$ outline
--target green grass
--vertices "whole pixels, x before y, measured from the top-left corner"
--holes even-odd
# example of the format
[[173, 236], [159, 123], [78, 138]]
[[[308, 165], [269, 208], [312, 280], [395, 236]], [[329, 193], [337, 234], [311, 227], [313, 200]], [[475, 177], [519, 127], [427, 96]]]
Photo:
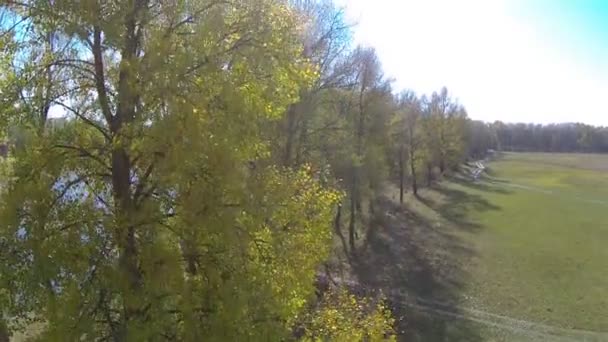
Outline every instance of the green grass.
[[398, 204], [396, 189], [392, 186], [378, 204], [378, 217], [371, 221], [364, 247], [354, 268], [362, 284], [388, 290], [398, 290], [410, 297], [440, 303], [448, 314], [426, 308], [396, 305], [400, 331], [404, 331], [404, 341], [608, 341], [608, 155], [507, 153], [487, 164], [488, 168], [480, 180], [473, 181], [466, 168], [462, 174], [443, 181], [430, 189], [423, 189], [417, 197], [409, 193], [403, 205]]
[[451, 231], [473, 250], [468, 256], [452, 255], [461, 260], [462, 270], [467, 276], [459, 296], [465, 305], [498, 314], [564, 328], [608, 332], [608, 171], [608, 156], [597, 155], [510, 153], [488, 164], [488, 176], [477, 182], [455, 180], [443, 183], [437, 190], [423, 192], [422, 197], [429, 205], [413, 204], [411, 209], [424, 215], [430, 220], [445, 221]]
[[[489, 164], [493, 177], [504, 182], [489, 183], [490, 190], [498, 188], [506, 192], [486, 191], [460, 185], [461, 189], [470, 193], [477, 193], [499, 209], [480, 212], [472, 210], [467, 214], [482, 227], [479, 232], [468, 237], [479, 253], [471, 268], [472, 277], [468, 292], [483, 306], [505, 314], [564, 327], [608, 332], [608, 172], [608, 156], [586, 155], [508, 154], [502, 159]], [[520, 184], [531, 187], [516, 187]]]

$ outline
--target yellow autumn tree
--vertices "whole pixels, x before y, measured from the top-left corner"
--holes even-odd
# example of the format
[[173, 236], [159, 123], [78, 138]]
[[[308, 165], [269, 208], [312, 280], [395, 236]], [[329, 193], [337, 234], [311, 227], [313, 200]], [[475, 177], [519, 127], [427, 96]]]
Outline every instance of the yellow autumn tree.
[[[2, 130], [12, 138], [11, 167], [7, 169], [0, 206], [0, 276], [2, 316], [11, 318], [11, 329], [21, 329], [38, 320], [43, 328], [38, 340], [182, 341], [279, 340], [292, 337], [292, 326], [314, 293], [313, 282], [318, 265], [327, 257], [331, 243], [331, 211], [340, 196], [332, 190], [320, 187], [312, 171], [305, 167], [291, 172], [265, 163], [271, 142], [261, 134], [264, 127], [280, 117], [296, 99], [300, 88], [313, 81], [316, 68], [302, 57], [298, 19], [287, 2], [278, 0], [189, 1], [185, 0], [42, 1], [32, 0], [4, 4], [1, 17], [16, 24], [0, 26], [14, 37], [13, 59], [1, 67], [10, 67], [15, 75], [2, 83], [3, 90], [17, 95], [2, 103]], [[63, 120], [50, 120], [51, 111], [61, 112]]]

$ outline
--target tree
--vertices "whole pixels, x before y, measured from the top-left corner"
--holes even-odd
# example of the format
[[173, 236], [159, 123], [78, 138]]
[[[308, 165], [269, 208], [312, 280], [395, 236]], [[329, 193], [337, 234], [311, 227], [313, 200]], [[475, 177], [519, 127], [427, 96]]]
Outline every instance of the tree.
[[498, 148], [498, 143], [496, 130], [490, 125], [484, 122], [480, 121], [469, 120], [467, 123], [466, 140], [465, 144], [467, 145], [467, 155], [472, 158], [477, 159], [485, 157], [488, 150]]
[[[277, 129], [269, 131], [269, 136], [278, 141], [273, 152], [274, 160], [285, 167], [296, 167], [308, 163], [321, 171], [327, 184], [336, 187], [341, 187], [341, 181], [344, 177], [344, 158], [348, 146], [344, 144], [344, 133], [347, 123], [344, 103], [339, 104], [345, 90], [352, 86], [349, 76], [353, 71], [352, 63], [349, 59], [350, 29], [345, 22], [342, 10], [337, 8], [331, 0], [295, 0], [291, 2], [304, 23], [301, 38], [303, 45], [302, 56], [312, 62], [316, 67], [318, 78], [309, 86], [300, 90], [298, 101], [290, 105], [284, 117], [280, 120]], [[334, 222], [334, 230], [343, 242], [344, 250], [347, 250], [341, 227], [342, 205], [338, 202]]]
[[565, 123], [561, 124], [539, 125], [519, 123], [513, 124], [507, 124], [500, 122], [495, 122], [487, 128], [493, 131], [496, 131], [497, 145], [499, 149], [507, 151], [528, 151], [551, 152], [591, 152], [600, 153], [608, 151], [608, 129], [605, 127], [596, 127], [583, 124]]
[[410, 170], [412, 190], [414, 195], [418, 195], [417, 174], [417, 165], [419, 164], [420, 156], [420, 151], [422, 147], [422, 139], [419, 127], [420, 116], [421, 108], [419, 99], [409, 96], [407, 103], [407, 110], [405, 119], [406, 131], [407, 147]]
[[311, 170], [284, 171], [261, 162], [268, 153], [270, 142], [261, 133], [295, 101], [300, 89], [314, 80], [314, 67], [301, 57], [297, 16], [281, 1], [131, 1], [67, 2], [28, 1], [11, 3], [3, 9], [28, 23], [27, 38], [19, 38], [16, 56], [30, 53], [28, 43], [44, 43], [43, 63], [18, 65], [16, 78], [2, 90], [20, 88], [26, 98], [10, 104], [29, 123], [47, 117], [49, 104], [63, 108], [69, 120], [62, 129], [50, 130], [24, 125], [13, 115], [4, 116], [4, 129], [17, 124], [27, 137], [23, 149], [13, 150], [14, 164], [1, 205], [0, 259], [7, 259], [0, 280], [11, 301], [6, 313], [11, 316], [45, 321], [44, 340], [201, 340], [243, 340], [253, 336], [270, 340], [285, 338], [314, 289], [312, 283], [317, 267], [329, 254], [331, 210], [338, 199], [337, 193], [320, 187]]
[[433, 174], [433, 170], [438, 163], [440, 146], [440, 139], [438, 133], [438, 118], [432, 114], [432, 103], [424, 94], [421, 98], [421, 111], [420, 122], [422, 130], [422, 137], [423, 153], [421, 153], [420, 164], [420, 168], [425, 170], [426, 186], [430, 187], [434, 179]]
[[418, 126], [419, 126], [421, 107], [420, 101], [414, 92], [410, 91], [404, 91], [397, 97], [398, 109], [393, 126], [396, 130], [393, 136], [397, 143], [399, 185], [400, 195], [400, 203], [403, 203], [405, 187], [405, 176], [406, 162], [409, 166], [409, 168], [412, 190], [415, 196], [418, 192], [417, 177], [417, 165], [420, 161], [421, 133]]
[[284, 137], [284, 144], [277, 145], [283, 150], [275, 154], [281, 155], [281, 163], [286, 166], [297, 166], [310, 161], [314, 147], [314, 142], [309, 138], [318, 133], [319, 129], [325, 128], [313, 126], [314, 113], [324, 100], [322, 93], [327, 91], [345, 86], [345, 78], [350, 70], [349, 65], [344, 60], [350, 41], [349, 27], [344, 21], [344, 16], [342, 10], [336, 7], [331, 0], [291, 0], [293, 6], [302, 19], [304, 28], [300, 38], [303, 45], [302, 56], [312, 62], [316, 67], [318, 78], [308, 87], [300, 90], [298, 101], [290, 105], [284, 118], [280, 123], [279, 134]]
[[[374, 111], [380, 103], [386, 103], [382, 99], [391, 99], [390, 92], [390, 86], [383, 76], [378, 58], [373, 49], [359, 47], [353, 51], [351, 58], [354, 68], [352, 96], [353, 105], [350, 109], [352, 116], [352, 135], [354, 150], [352, 156], [352, 172], [350, 176], [349, 194], [350, 200], [349, 243], [352, 252], [355, 248], [357, 212], [361, 212], [362, 193], [367, 184], [373, 185], [370, 169], [365, 166], [370, 166], [372, 157], [379, 155], [372, 152], [372, 142], [373, 136], [370, 129], [373, 119], [379, 117], [379, 113]], [[386, 115], [392, 111], [390, 107], [380, 112]], [[375, 164], [375, 173], [381, 164]], [[375, 132], [386, 132], [381, 129]]]
[[452, 100], [448, 93], [447, 88], [443, 87], [439, 93], [434, 92], [431, 96], [428, 106], [429, 115], [428, 118], [428, 129], [432, 131], [430, 134], [432, 141], [430, 146], [434, 152], [441, 175], [449, 168], [454, 168], [461, 162], [464, 156], [464, 147], [462, 143], [464, 136], [464, 125], [467, 115], [465, 109], [456, 102]]

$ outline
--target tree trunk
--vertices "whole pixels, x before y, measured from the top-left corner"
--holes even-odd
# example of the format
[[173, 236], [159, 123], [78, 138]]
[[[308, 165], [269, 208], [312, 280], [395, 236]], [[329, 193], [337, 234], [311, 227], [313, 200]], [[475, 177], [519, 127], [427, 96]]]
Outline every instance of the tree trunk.
[[[42, 135], [45, 129], [51, 104], [51, 100], [53, 81], [53, 73], [52, 66], [48, 65], [50, 66], [46, 66], [46, 77], [44, 87], [44, 94], [40, 101], [41, 101], [40, 105], [41, 111], [39, 121], [39, 135]], [[46, 37], [45, 44], [46, 42], [46, 50], [48, 50], [44, 53], [49, 55], [47, 56], [52, 56], [53, 52], [53, 35], [49, 32]]]
[[338, 202], [336, 214], [334, 221], [334, 228], [336, 233], [340, 236], [342, 236], [341, 225], [341, 212], [342, 204]]
[[307, 153], [306, 146], [308, 142], [308, 121], [305, 117], [301, 122], [301, 126], [299, 129], [299, 133], [298, 142], [296, 146], [295, 166], [301, 165], [303, 161], [306, 161]]
[[349, 234], [349, 244], [351, 253], [354, 253], [355, 247], [355, 230], [356, 208], [356, 204], [355, 193], [354, 195], [356, 184], [354, 180], [353, 181], [353, 185], [351, 189], [350, 204], [350, 211]]
[[349, 257], [348, 256], [348, 247], [344, 236], [342, 230], [341, 223], [342, 203], [338, 203], [337, 208], [336, 215], [334, 221], [334, 230], [335, 232], [338, 236], [341, 242], [342, 246], [345, 256]]
[[410, 152], [410, 167], [412, 178], [412, 190], [415, 196], [417, 196], [418, 187], [417, 186], [417, 178], [414, 160], [414, 153], [412, 152]]
[[408, 130], [409, 144], [408, 148], [409, 158], [409, 162], [412, 179], [412, 190], [414, 195], [417, 196], [418, 187], [417, 184], [417, 178], [415, 162], [416, 160], [415, 152], [416, 154], [417, 144], [415, 143], [414, 130], [414, 122], [411, 122], [408, 126]]
[[401, 204], [403, 204], [404, 194], [404, 164], [403, 147], [401, 147], [399, 153], [399, 174], [400, 190], [400, 194], [399, 199]]
[[285, 148], [283, 154], [283, 166], [291, 166], [291, 158], [296, 131], [296, 104], [292, 104], [289, 108], [286, 114], [287, 119], [285, 128], [286, 134], [286, 139]]
[[120, 339], [125, 340], [131, 336], [131, 331], [143, 318], [143, 303], [136, 298], [141, 295], [143, 274], [140, 265], [135, 227], [139, 216], [136, 207], [131, 185], [131, 176], [133, 169], [132, 161], [127, 148], [129, 144], [129, 136], [123, 133], [124, 127], [135, 121], [137, 103], [139, 98], [137, 87], [137, 76], [133, 69], [138, 53], [143, 27], [140, 21], [142, 14], [148, 7], [147, 1], [138, 0], [130, 2], [131, 8], [125, 13], [124, 28], [124, 39], [119, 67], [117, 90], [116, 112], [114, 116], [111, 115], [107, 101], [103, 72], [101, 41], [102, 32], [96, 27], [94, 39], [96, 59], [96, 78], [100, 104], [110, 127], [113, 148], [111, 152], [111, 162], [112, 188], [116, 217], [116, 229], [120, 271], [126, 280], [122, 295], [123, 299], [122, 308], [123, 315], [121, 324]]
[[[8, 328], [4, 319], [0, 316], [0, 342], [8, 342], [10, 341]], [[1, 316], [2, 313], [0, 313]]]
[[427, 185], [429, 188], [432, 184], [432, 164], [428, 163], [426, 164], [427, 170]]
[[[360, 186], [359, 181], [360, 167], [357, 163], [361, 161], [359, 160], [352, 167], [353, 171], [351, 185], [351, 196], [349, 232], [349, 242], [351, 250], [351, 254], [355, 253], [356, 226], [355, 225], [356, 215], [357, 211], [361, 212], [361, 207], [359, 191], [358, 187]], [[358, 159], [363, 159], [363, 142], [365, 117], [364, 116], [364, 105], [363, 101], [365, 89], [365, 84], [360, 88], [358, 108], [359, 109], [358, 118], [358, 122], [354, 132], [355, 144], [355, 150]]]

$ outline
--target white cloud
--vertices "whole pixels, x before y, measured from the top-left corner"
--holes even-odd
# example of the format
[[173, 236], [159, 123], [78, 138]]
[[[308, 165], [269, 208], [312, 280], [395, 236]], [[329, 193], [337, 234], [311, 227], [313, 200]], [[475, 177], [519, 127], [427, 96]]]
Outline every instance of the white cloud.
[[374, 46], [377, 50], [387, 75], [396, 79], [395, 88], [410, 88], [422, 93], [428, 93], [445, 85], [467, 108], [470, 116], [476, 119], [549, 123], [580, 121], [593, 124], [608, 125], [608, 112], [602, 101], [608, 94], [608, 63], [592, 64], [579, 58], [580, 54], [571, 53], [566, 42], [555, 44], [556, 39], [546, 35], [547, 30], [536, 29], [530, 17], [524, 18], [511, 1], [457, 0], [337, 0], [338, 4], [345, 6], [349, 20], [356, 21], [355, 40], [359, 43]]

